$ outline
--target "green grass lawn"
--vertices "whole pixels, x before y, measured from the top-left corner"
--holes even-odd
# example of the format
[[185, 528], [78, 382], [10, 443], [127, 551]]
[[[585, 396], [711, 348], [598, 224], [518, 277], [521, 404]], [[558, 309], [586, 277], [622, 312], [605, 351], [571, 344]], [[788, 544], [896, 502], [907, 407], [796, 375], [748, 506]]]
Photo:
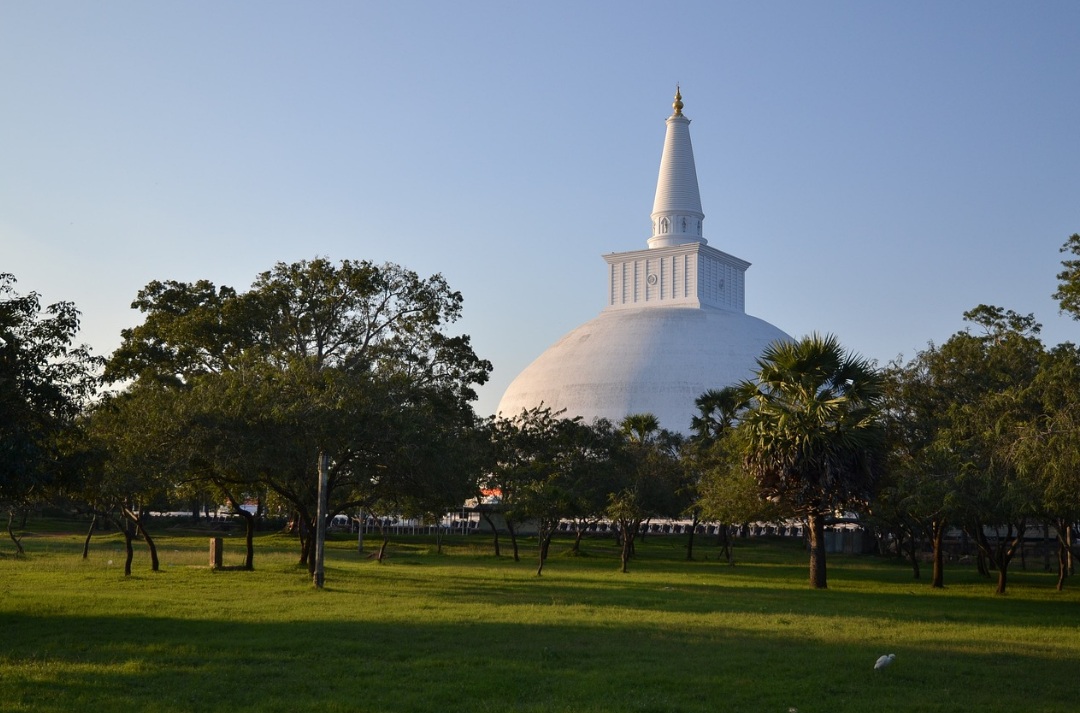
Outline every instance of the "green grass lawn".
[[[116, 535], [95, 538], [88, 561], [80, 559], [81, 535], [56, 532], [24, 538], [27, 556], [17, 560], [9, 543], [0, 550], [0, 711], [575, 711], [776, 711], [781, 713], [923, 711], [1071, 711], [1080, 709], [1080, 581], [1072, 591], [1055, 592], [1053, 574], [1016, 569], [1007, 596], [994, 596], [993, 583], [958, 565], [946, 571], [946, 590], [933, 591], [902, 565], [872, 557], [830, 557], [828, 591], [808, 589], [806, 553], [796, 544], [763, 541], [740, 546], [734, 569], [718, 562], [716, 551], [699, 542], [696, 562], [684, 561], [683, 539], [649, 538], [626, 574], [619, 573], [617, 551], [607, 540], [588, 541], [585, 556], [564, 555], [568, 543], [556, 541], [543, 577], [536, 578], [533, 541], [523, 551], [523, 561], [494, 557], [488, 537], [451, 538], [439, 555], [430, 539], [401, 537], [393, 541], [383, 565], [356, 554], [354, 540], [335, 540], [328, 547], [325, 590], [314, 590], [306, 573], [296, 567], [296, 542], [277, 534], [259, 537], [254, 572], [209, 570], [207, 535], [158, 535], [162, 571], [151, 573], [144, 546], [139, 544], [132, 577], [123, 577], [123, 541]], [[234, 536], [226, 541], [226, 565], [242, 562], [242, 539]], [[896, 653], [895, 664], [874, 672], [873, 663], [882, 653]]]

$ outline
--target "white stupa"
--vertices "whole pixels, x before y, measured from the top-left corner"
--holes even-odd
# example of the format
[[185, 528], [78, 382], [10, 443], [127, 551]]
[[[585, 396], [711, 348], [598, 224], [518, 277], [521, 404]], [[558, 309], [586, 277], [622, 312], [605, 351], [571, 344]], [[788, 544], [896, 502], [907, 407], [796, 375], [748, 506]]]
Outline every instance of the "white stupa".
[[629, 414], [651, 412], [665, 429], [687, 433], [696, 410], [695, 400], [709, 389], [717, 389], [751, 377], [758, 357], [770, 343], [791, 338], [777, 327], [744, 312], [745, 272], [751, 264], [707, 245], [702, 229], [703, 217], [688, 120], [682, 113], [681, 93], [677, 90], [667, 127], [652, 215], [652, 234], [646, 249], [603, 256], [608, 265], [607, 305], [597, 317], [568, 333], [525, 368], [507, 388], [497, 408], [505, 418], [541, 404], [590, 421], [601, 416], [617, 422]]

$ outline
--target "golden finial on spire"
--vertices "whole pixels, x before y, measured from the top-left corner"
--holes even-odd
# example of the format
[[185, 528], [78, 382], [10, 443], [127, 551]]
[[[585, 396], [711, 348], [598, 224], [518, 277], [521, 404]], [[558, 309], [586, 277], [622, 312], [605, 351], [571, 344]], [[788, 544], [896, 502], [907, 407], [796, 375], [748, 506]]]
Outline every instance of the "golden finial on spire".
[[675, 96], [675, 100], [673, 104], [674, 114], [676, 116], [681, 116], [682, 114], [683, 105], [680, 88], [677, 82], [677, 90]]

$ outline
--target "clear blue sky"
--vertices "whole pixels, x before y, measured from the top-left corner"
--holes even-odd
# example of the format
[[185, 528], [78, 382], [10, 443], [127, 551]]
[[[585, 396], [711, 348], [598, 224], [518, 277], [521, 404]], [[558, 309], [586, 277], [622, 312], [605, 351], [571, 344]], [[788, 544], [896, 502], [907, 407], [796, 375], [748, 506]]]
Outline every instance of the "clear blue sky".
[[709, 244], [754, 263], [747, 275], [747, 311], [795, 335], [832, 331], [851, 349], [882, 362], [963, 328], [961, 312], [982, 302], [1037, 314], [1047, 342], [1080, 341], [1080, 324], [1060, 316], [1052, 299], [1064, 240], [1080, 228], [1080, 2], [445, 2], [109, 2], [0, 0], [0, 271], [15, 273], [20, 291], [75, 302], [84, 315], [82, 339], [105, 355], [119, 345], [119, 331], [140, 321], [129, 305], [138, 289], [153, 279], [206, 280], [243, 288], [273, 263], [321, 256], [398, 262], [424, 275], [440, 271], [465, 296], [465, 318], [455, 325], [496, 368], [476, 407], [490, 415], [509, 381], [562, 334], [599, 314], [607, 287], [602, 253], [644, 248], [667, 116], [676, 82], [681, 83], [694, 145]]

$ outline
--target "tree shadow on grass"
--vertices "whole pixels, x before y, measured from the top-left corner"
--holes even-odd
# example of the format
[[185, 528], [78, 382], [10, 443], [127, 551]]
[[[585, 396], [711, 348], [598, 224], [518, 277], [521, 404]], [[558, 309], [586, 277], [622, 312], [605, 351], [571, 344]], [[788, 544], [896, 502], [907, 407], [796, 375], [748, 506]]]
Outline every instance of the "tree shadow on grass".
[[1, 686], [7, 710], [274, 711], [690, 711], [899, 711], [1063, 711], [1074, 701], [1072, 660], [1035, 652], [981, 653], [898, 647], [896, 664], [881, 672], [872, 668], [881, 646], [791, 637], [783, 631], [739, 632], [715, 624], [676, 630], [612, 620], [567, 624], [466, 621], [406, 624], [386, 621], [301, 621], [258, 623], [142, 617], [29, 616], [5, 615]]
[[[643, 617], [649, 614], [734, 615], [815, 617], [834, 620], [837, 626], [859, 626], [882, 621], [897, 625], [965, 625], [1005, 629], [1027, 626], [1080, 628], [1080, 609], [1077, 592], [1056, 593], [1040, 589], [1040, 597], [1028, 599], [1022, 595], [1003, 597], [992, 595], [992, 587], [973, 577], [960, 586], [969, 587], [974, 580], [981, 596], [957, 595], [902, 578], [877, 583], [873, 589], [847, 586], [849, 573], [834, 572], [835, 589], [814, 591], [801, 584], [804, 571], [779, 566], [743, 568], [737, 572], [725, 568], [708, 574], [675, 565], [668, 578], [651, 571], [634, 576], [592, 569], [564, 570], [549, 567], [547, 576], [537, 578], [526, 567], [511, 571], [511, 575], [493, 578], [489, 566], [464, 564], [439, 575], [439, 599], [448, 603], [480, 608], [507, 606], [568, 606], [637, 611]], [[862, 585], [881, 572], [856, 572], [852, 580]], [[869, 640], [877, 640], [887, 633], [877, 630], [867, 632]], [[410, 572], [408, 577], [422, 583], [423, 572]]]

